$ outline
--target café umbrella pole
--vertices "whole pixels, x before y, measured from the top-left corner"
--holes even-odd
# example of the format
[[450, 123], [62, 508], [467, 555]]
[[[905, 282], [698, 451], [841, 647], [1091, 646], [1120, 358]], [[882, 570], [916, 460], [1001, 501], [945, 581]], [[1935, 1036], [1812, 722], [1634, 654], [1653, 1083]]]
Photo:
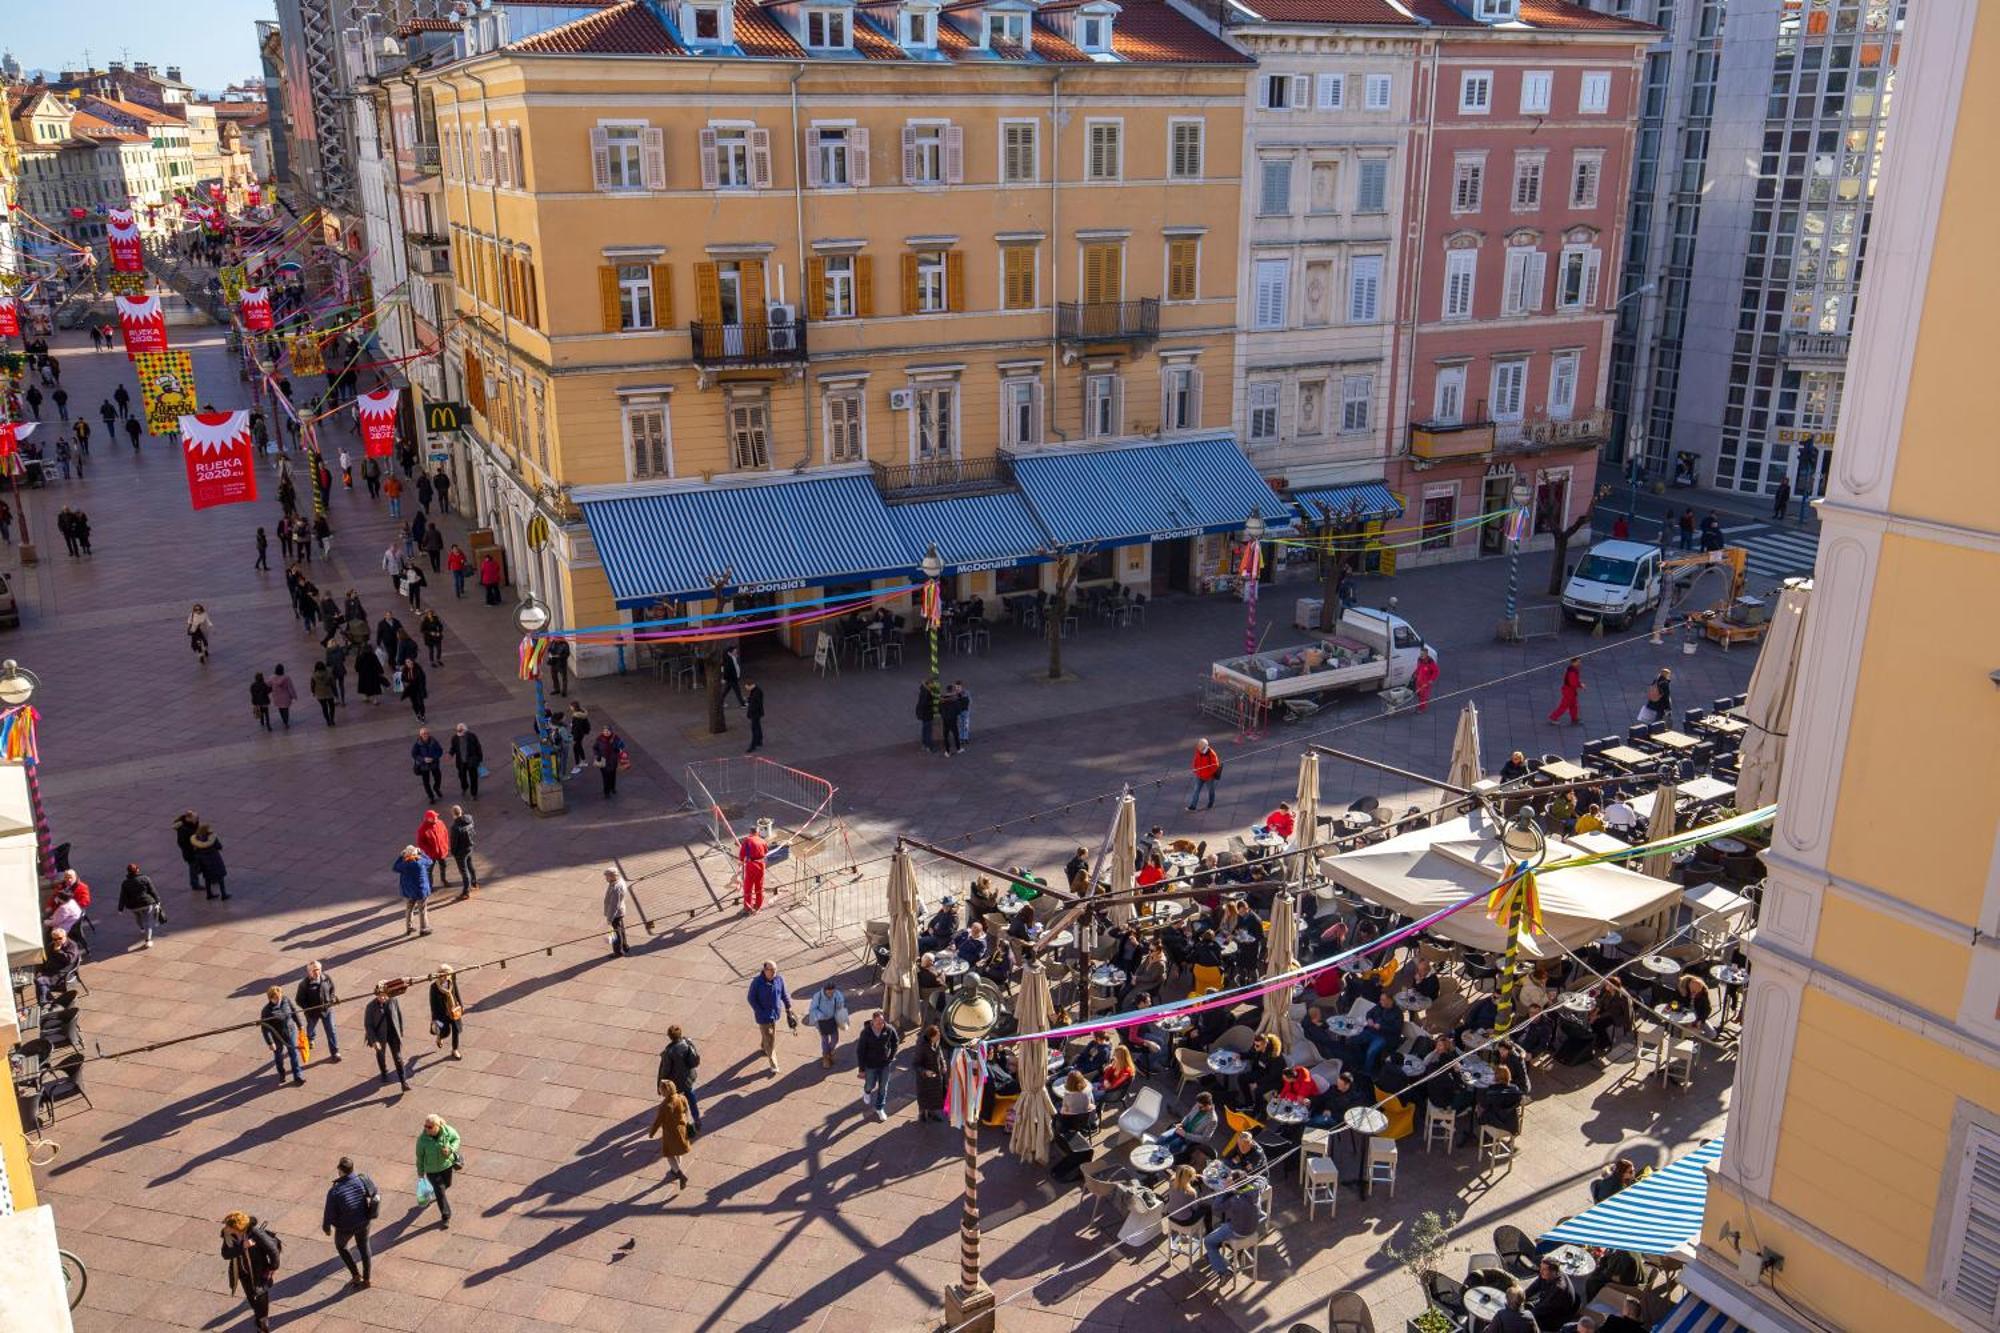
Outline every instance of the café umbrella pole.
[[[942, 725], [939, 653], [939, 633], [942, 619], [941, 588], [942, 561], [934, 544], [928, 548], [922, 563], [924, 582], [921, 592], [921, 613], [927, 629], [929, 666], [928, 685], [933, 723], [941, 729]], [[937, 738], [941, 745], [945, 740], [941, 733]]]

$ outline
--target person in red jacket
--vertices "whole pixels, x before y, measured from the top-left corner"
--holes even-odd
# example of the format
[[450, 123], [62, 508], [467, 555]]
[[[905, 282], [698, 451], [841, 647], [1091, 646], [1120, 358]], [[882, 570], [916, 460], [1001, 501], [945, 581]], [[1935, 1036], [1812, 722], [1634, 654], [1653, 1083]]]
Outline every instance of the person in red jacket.
[[414, 841], [419, 850], [433, 861], [437, 884], [441, 886], [448, 884], [448, 868], [451, 862], [449, 830], [435, 810], [426, 810], [416, 834]]
[[1548, 716], [1548, 721], [1559, 724], [1559, 719], [1567, 712], [1573, 725], [1580, 725], [1580, 692], [1583, 687], [1580, 669], [1580, 657], [1572, 657], [1567, 666], [1561, 684], [1558, 704]]
[[52, 910], [60, 894], [66, 891], [75, 901], [79, 907], [87, 909], [91, 902], [91, 891], [89, 885], [81, 879], [72, 868], [62, 871], [48, 901], [48, 908]]
[[1216, 785], [1222, 770], [1222, 763], [1218, 754], [1207, 739], [1199, 739], [1190, 763], [1194, 781], [1187, 806], [1187, 810], [1194, 811], [1205, 790], [1207, 797], [1205, 808], [1213, 808]]
[[501, 591], [502, 573], [499, 561], [493, 553], [489, 552], [480, 560], [478, 576], [485, 593], [485, 604], [498, 606], [501, 602]]
[[470, 572], [470, 561], [464, 550], [456, 543], [450, 547], [445, 561], [446, 567], [452, 576], [455, 598], [463, 598], [466, 581]]
[[1264, 826], [1274, 833], [1288, 841], [1292, 838], [1296, 828], [1295, 818], [1289, 802], [1282, 802], [1264, 818]]
[[768, 845], [755, 827], [739, 842], [742, 882], [742, 909], [746, 914], [760, 911], [764, 902], [764, 880], [768, 850]]
[[1441, 670], [1426, 646], [1420, 649], [1419, 658], [1413, 673], [1412, 681], [1418, 704], [1417, 712], [1427, 711], [1429, 700]]

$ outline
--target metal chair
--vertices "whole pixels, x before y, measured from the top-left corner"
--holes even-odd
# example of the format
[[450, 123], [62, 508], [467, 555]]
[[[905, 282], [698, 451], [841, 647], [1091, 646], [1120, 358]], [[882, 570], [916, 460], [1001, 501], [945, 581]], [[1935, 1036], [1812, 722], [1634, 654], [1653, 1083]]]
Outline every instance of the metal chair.
[[[1496, 1227], [1494, 1234], [1494, 1247], [1507, 1268], [1519, 1276], [1530, 1277], [1536, 1274], [1540, 1257], [1530, 1236], [1517, 1225], [1503, 1224]], [[1505, 1133], [1496, 1129], [1494, 1133]], [[1490, 1130], [1493, 1126], [1484, 1126]]]
[[85, 1061], [84, 1053], [78, 1052], [66, 1057], [52, 1069], [39, 1088], [40, 1099], [53, 1112], [53, 1105], [69, 1097], [80, 1097], [88, 1108], [95, 1109], [84, 1088], [81, 1071]]
[[1335, 1293], [1328, 1299], [1327, 1322], [1328, 1333], [1377, 1333], [1371, 1312], [1364, 1299], [1356, 1292], [1344, 1290]]

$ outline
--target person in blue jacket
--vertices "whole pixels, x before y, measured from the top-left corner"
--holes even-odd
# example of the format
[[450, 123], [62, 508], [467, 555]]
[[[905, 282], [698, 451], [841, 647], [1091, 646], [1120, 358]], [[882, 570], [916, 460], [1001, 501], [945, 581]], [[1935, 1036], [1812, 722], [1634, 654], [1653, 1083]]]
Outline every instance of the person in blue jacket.
[[432, 933], [428, 923], [428, 901], [432, 891], [430, 872], [433, 861], [413, 845], [407, 845], [391, 865], [399, 880], [399, 891], [406, 904], [406, 936], [414, 931], [424, 935]]
[[778, 973], [776, 962], [767, 960], [761, 966], [759, 973], [750, 982], [747, 998], [761, 1032], [761, 1050], [771, 1076], [776, 1076], [781, 1070], [775, 1054], [777, 1024], [781, 1018], [794, 1029], [798, 1023], [784, 978]]

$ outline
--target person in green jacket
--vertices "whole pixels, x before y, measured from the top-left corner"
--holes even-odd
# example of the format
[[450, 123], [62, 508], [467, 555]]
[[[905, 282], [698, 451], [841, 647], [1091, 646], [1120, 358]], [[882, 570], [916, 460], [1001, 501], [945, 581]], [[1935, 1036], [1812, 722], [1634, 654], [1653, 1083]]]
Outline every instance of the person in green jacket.
[[415, 1159], [418, 1173], [431, 1184], [440, 1211], [442, 1229], [449, 1229], [452, 1214], [448, 1194], [455, 1170], [462, 1165], [459, 1134], [439, 1116], [431, 1115], [426, 1118], [416, 1142]]

